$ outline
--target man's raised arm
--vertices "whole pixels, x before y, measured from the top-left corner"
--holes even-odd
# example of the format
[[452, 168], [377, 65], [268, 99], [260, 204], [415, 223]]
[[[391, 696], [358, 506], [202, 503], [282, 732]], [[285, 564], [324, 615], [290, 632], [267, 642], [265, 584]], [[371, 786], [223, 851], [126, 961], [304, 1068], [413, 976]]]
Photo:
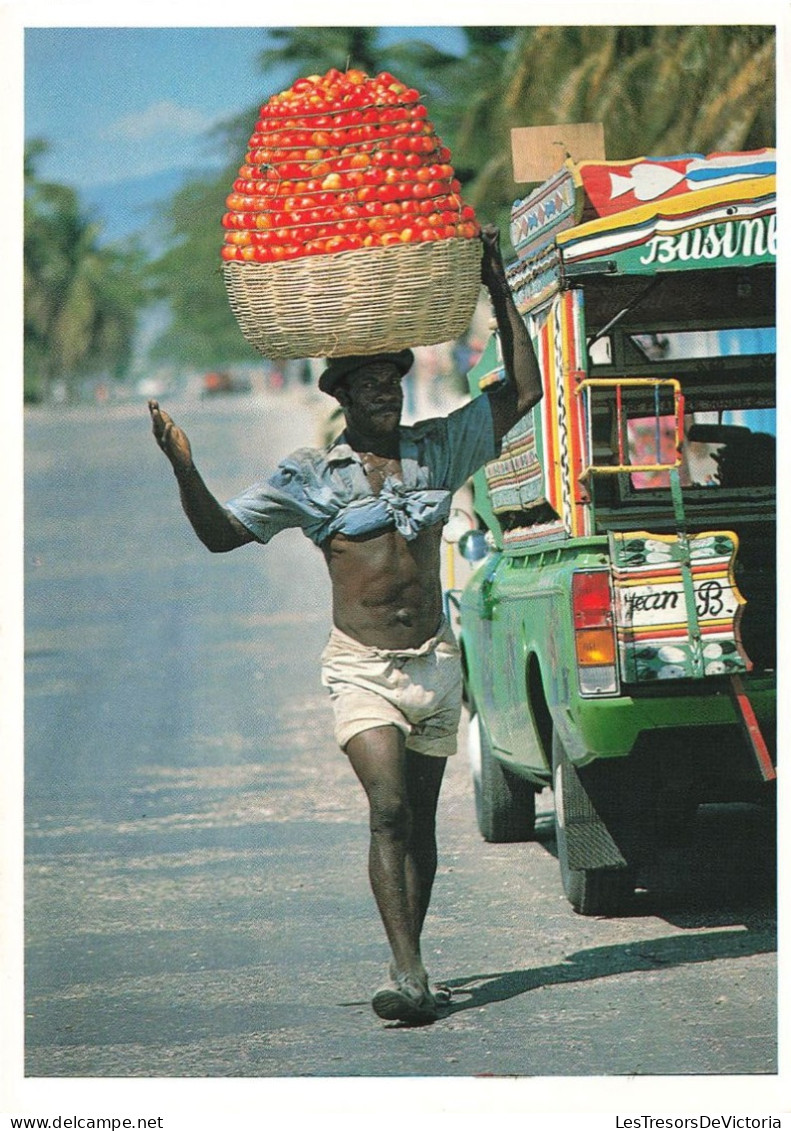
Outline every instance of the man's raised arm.
[[489, 291], [499, 331], [504, 368], [509, 381], [508, 385], [490, 394], [496, 438], [498, 442], [542, 396], [541, 373], [533, 346], [524, 321], [516, 308], [507, 279], [499, 244], [500, 234], [496, 226], [488, 225], [482, 229], [483, 255], [481, 273], [482, 281]]
[[209, 490], [193, 463], [190, 443], [182, 429], [177, 426], [167, 412], [161, 410], [157, 401], [151, 399], [148, 403], [152, 422], [152, 431], [159, 446], [170, 461], [179, 485], [182, 507], [198, 537], [209, 550], [216, 553], [226, 552], [253, 540], [253, 535], [219, 503]]

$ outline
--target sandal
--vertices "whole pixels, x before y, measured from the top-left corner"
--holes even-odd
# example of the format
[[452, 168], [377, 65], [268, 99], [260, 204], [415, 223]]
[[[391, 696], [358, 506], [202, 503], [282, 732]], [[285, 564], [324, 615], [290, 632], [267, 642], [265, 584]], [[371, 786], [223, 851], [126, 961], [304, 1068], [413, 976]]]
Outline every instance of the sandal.
[[440, 1006], [445, 1006], [450, 1004], [452, 999], [452, 991], [451, 987], [443, 983], [437, 983], [431, 988], [431, 992], [437, 1005]]
[[379, 1017], [388, 1021], [398, 1021], [410, 1025], [428, 1024], [438, 1019], [437, 1003], [433, 994], [413, 978], [408, 975], [398, 974], [393, 983], [377, 991], [372, 1000], [372, 1008]]
[[[441, 1007], [447, 1006], [451, 1003], [452, 997], [452, 990], [450, 986], [444, 983], [435, 983], [428, 991], [433, 998], [436, 1004]], [[389, 976], [394, 983], [397, 983], [399, 975], [394, 960], [389, 963]]]

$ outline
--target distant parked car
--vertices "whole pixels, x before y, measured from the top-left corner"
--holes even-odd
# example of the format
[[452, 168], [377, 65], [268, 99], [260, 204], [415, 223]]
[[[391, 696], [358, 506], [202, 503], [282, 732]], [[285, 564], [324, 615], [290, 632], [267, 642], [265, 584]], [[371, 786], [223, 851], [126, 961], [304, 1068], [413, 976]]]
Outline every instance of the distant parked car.
[[203, 377], [202, 396], [212, 396], [225, 394], [246, 393], [251, 391], [251, 383], [249, 378], [245, 376], [234, 376], [226, 372], [209, 372]]

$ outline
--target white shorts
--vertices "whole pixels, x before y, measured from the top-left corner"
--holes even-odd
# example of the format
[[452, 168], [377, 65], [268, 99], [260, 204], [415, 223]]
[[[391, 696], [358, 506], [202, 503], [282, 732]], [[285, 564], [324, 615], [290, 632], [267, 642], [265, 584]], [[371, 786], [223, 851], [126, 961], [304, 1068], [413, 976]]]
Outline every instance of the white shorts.
[[459, 648], [450, 626], [444, 618], [436, 634], [416, 649], [385, 650], [367, 646], [334, 628], [322, 656], [322, 684], [329, 689], [335, 716], [335, 737], [342, 750], [355, 735], [369, 729], [385, 725], [396, 725], [405, 736], [409, 749], [429, 756], [446, 757], [455, 753], [462, 700], [462, 677]]

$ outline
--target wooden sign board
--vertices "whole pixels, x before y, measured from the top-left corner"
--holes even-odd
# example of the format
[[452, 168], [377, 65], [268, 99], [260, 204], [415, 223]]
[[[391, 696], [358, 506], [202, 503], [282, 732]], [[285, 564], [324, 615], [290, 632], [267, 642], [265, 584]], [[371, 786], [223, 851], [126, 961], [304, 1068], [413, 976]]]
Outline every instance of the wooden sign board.
[[558, 171], [569, 156], [576, 162], [584, 160], [606, 160], [603, 123], [577, 123], [517, 128], [511, 130], [513, 177], [516, 183], [529, 183], [542, 182]]

